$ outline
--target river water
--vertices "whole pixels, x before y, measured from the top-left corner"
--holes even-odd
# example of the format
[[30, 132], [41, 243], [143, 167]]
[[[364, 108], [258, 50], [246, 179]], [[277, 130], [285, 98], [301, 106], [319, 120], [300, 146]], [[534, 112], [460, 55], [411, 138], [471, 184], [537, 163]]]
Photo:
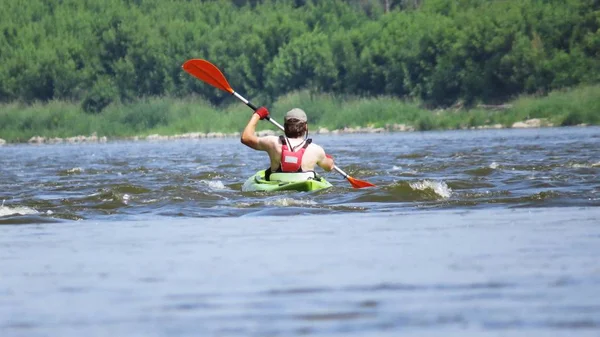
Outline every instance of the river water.
[[600, 335], [600, 136], [600, 127], [559, 128], [313, 136], [315, 142], [322, 145], [351, 176], [377, 184], [376, 188], [355, 190], [336, 172], [323, 174], [335, 187], [318, 192], [248, 193], [239, 191], [245, 179], [267, 165], [266, 155], [243, 147], [236, 138], [70, 145], [8, 145], [0, 149], [0, 336], [184, 336], [281, 336], [298, 335], [343, 336], [451, 335], [596, 336]]

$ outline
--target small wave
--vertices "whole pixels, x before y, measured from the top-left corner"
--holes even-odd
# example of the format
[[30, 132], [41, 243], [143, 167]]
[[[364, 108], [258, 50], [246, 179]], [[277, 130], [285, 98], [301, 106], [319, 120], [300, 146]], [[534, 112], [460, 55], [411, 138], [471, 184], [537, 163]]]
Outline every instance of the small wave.
[[399, 171], [400, 175], [402, 175], [413, 176], [418, 174], [418, 172], [414, 170], [402, 170], [404, 169], [400, 166], [396, 166], [394, 165], [391, 170], [396, 172]]
[[594, 166], [592, 165], [586, 164], [582, 164], [576, 163], [575, 164], [571, 164], [570, 167], [573, 168], [590, 168]]
[[38, 214], [39, 212], [31, 208], [24, 206], [20, 206], [10, 207], [2, 205], [0, 205], [0, 217], [15, 215], [27, 215]]
[[497, 168], [498, 170], [499, 164], [496, 162], [492, 162], [492, 163], [485, 167], [481, 167], [473, 169], [466, 170], [465, 172], [470, 175], [479, 176], [485, 176], [490, 175], [494, 173]]
[[[516, 207], [530, 206], [535, 205], [546, 204], [550, 201], [553, 200], [557, 202], [561, 202], [559, 198], [562, 196], [557, 192], [550, 190], [528, 195], [518, 196], [512, 196], [511, 191], [497, 192], [492, 192], [485, 201], [480, 199], [479, 202], [484, 202], [498, 204], [506, 204], [513, 205]], [[466, 197], [477, 199], [482, 198], [482, 194], [467, 194]]]
[[580, 169], [581, 168], [596, 168], [600, 167], [600, 162], [596, 162], [598, 163], [586, 164], [588, 163], [582, 164], [584, 163], [573, 163], [569, 165], [572, 168]]
[[479, 168], [467, 170], [464, 172], [470, 175], [477, 176], [486, 176], [491, 174], [494, 173], [494, 169], [490, 167], [483, 167]]
[[412, 159], [427, 158], [430, 154], [431, 153], [423, 152], [416, 152], [418, 153], [401, 154], [395, 157], [398, 159]]
[[78, 201], [85, 203], [87, 207], [96, 209], [100, 209], [107, 210], [117, 209], [123, 206], [127, 206], [131, 198], [130, 194], [116, 192], [115, 190], [109, 189], [103, 189], [96, 193], [91, 194], [84, 198]]
[[135, 172], [146, 173], [150, 173], [152, 170], [146, 167], [142, 166], [137, 166], [139, 167], [134, 167], [129, 170], [129, 172]]
[[279, 199], [272, 200], [265, 202], [265, 205], [272, 206], [288, 207], [291, 206], [308, 206], [317, 205], [316, 201], [310, 200], [305, 200], [289, 198], [283, 198]]
[[[61, 222], [61, 220], [50, 217], [46, 217], [42, 215], [36, 214], [32, 214], [28, 215], [18, 215], [6, 216], [0, 217], [0, 225], [14, 225], [33, 224], [56, 223]], [[78, 220], [77, 218], [72, 220]]]
[[225, 177], [224, 176], [223, 174], [219, 172], [203, 172], [196, 175], [191, 176], [191, 178], [198, 181], [211, 180], [217, 180]]
[[461, 199], [464, 199], [464, 201], [478, 199], [476, 200], [486, 199], [486, 200], [509, 196], [511, 195], [510, 191], [503, 190], [497, 191], [484, 190], [486, 191], [468, 192], [461, 194]]
[[422, 181], [412, 182], [409, 184], [412, 189], [424, 191], [425, 190], [431, 190], [441, 197], [447, 199], [452, 195], [452, 191], [445, 182], [441, 181], [440, 182], [427, 180]]
[[223, 183], [222, 181], [218, 180], [203, 180], [199, 182], [207, 186], [208, 186], [209, 189], [214, 190], [226, 190], [227, 188]]
[[126, 183], [127, 184], [116, 184], [108, 187], [113, 191], [113, 192], [126, 195], [129, 194], [142, 194], [151, 192], [151, 190], [145, 187]]
[[556, 198], [560, 196], [561, 195], [557, 192], [549, 190], [550, 191], [543, 191], [526, 197], [522, 198], [522, 200], [529, 201], [544, 201], [544, 200]]
[[378, 189], [365, 189], [359, 193], [350, 195], [353, 203], [367, 202], [369, 203], [380, 202], [382, 203], [399, 202], [438, 201], [448, 199], [452, 194], [452, 190], [444, 181], [432, 181], [428, 180], [412, 181], [401, 180], [387, 186], [383, 186]]
[[60, 176], [65, 176], [77, 174], [80, 174], [84, 172], [84, 169], [80, 167], [75, 167], [70, 169], [59, 171], [58, 174]]

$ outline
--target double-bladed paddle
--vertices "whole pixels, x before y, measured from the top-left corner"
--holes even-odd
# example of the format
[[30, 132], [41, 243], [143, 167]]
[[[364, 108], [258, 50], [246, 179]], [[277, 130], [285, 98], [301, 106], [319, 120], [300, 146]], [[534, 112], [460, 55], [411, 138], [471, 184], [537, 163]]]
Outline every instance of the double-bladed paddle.
[[[232, 89], [222, 72], [214, 65], [208, 61], [201, 59], [192, 59], [185, 62], [182, 67], [187, 72], [193, 76], [219, 89], [227, 92], [233, 95], [255, 111], [259, 108]], [[375, 185], [368, 182], [357, 179], [350, 176], [335, 165], [334, 165], [333, 169], [345, 177], [354, 188], [374, 187]], [[268, 116], [266, 119], [283, 131], [284, 127]]]

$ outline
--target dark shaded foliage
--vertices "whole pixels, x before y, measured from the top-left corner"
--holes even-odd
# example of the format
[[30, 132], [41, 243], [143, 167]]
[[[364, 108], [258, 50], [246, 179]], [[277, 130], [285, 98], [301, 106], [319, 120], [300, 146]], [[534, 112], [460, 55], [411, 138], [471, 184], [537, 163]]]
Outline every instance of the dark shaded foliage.
[[467, 104], [501, 102], [521, 94], [544, 94], [552, 90], [600, 81], [600, 6], [593, 0], [502, 1], [488, 0], [404, 0], [340, 1], [258, 0], [214, 1], [107, 0], [103, 2], [74, 0], [31, 0], [24, 3], [14, 0], [5, 0], [0, 15], [0, 102], [65, 100], [80, 101], [85, 111], [97, 113], [113, 102], [128, 102], [151, 96], [183, 97], [195, 93], [218, 105], [228, 96], [192, 78], [181, 70], [181, 63], [190, 58], [208, 59], [222, 69], [236, 90], [265, 104], [291, 91], [306, 89], [310, 91], [372, 96], [386, 95], [420, 100], [430, 107], [447, 106], [460, 102]]

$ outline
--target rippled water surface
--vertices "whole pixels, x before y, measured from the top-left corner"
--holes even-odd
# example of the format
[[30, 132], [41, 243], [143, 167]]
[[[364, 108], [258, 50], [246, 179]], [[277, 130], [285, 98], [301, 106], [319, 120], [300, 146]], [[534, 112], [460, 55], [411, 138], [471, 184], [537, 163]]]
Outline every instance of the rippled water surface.
[[221, 217], [249, 215], [322, 214], [360, 212], [374, 213], [402, 209], [429, 208], [455, 208], [600, 206], [600, 128], [566, 128], [558, 129], [403, 133], [376, 135], [318, 136], [314, 139], [333, 154], [339, 166], [354, 177], [375, 183], [379, 188], [355, 190], [335, 171], [325, 175], [336, 187], [317, 193], [240, 193], [241, 186], [246, 178], [267, 165], [266, 154], [251, 150], [240, 144], [238, 139], [210, 139], [163, 142], [121, 142], [83, 145], [7, 146], [0, 148], [0, 198], [4, 199], [4, 206], [0, 210], [2, 223], [89, 219], [132, 219], [162, 217]]
[[335, 187], [317, 192], [241, 193], [243, 181], [267, 164], [266, 155], [246, 148], [236, 139], [215, 139], [70, 145], [9, 145], [0, 149], [0, 336], [283, 336], [298, 335], [349, 336], [447, 335], [598, 336], [600, 326], [600, 128], [571, 128], [313, 136], [349, 175], [377, 184], [376, 188], [355, 190], [336, 172], [323, 174]]

